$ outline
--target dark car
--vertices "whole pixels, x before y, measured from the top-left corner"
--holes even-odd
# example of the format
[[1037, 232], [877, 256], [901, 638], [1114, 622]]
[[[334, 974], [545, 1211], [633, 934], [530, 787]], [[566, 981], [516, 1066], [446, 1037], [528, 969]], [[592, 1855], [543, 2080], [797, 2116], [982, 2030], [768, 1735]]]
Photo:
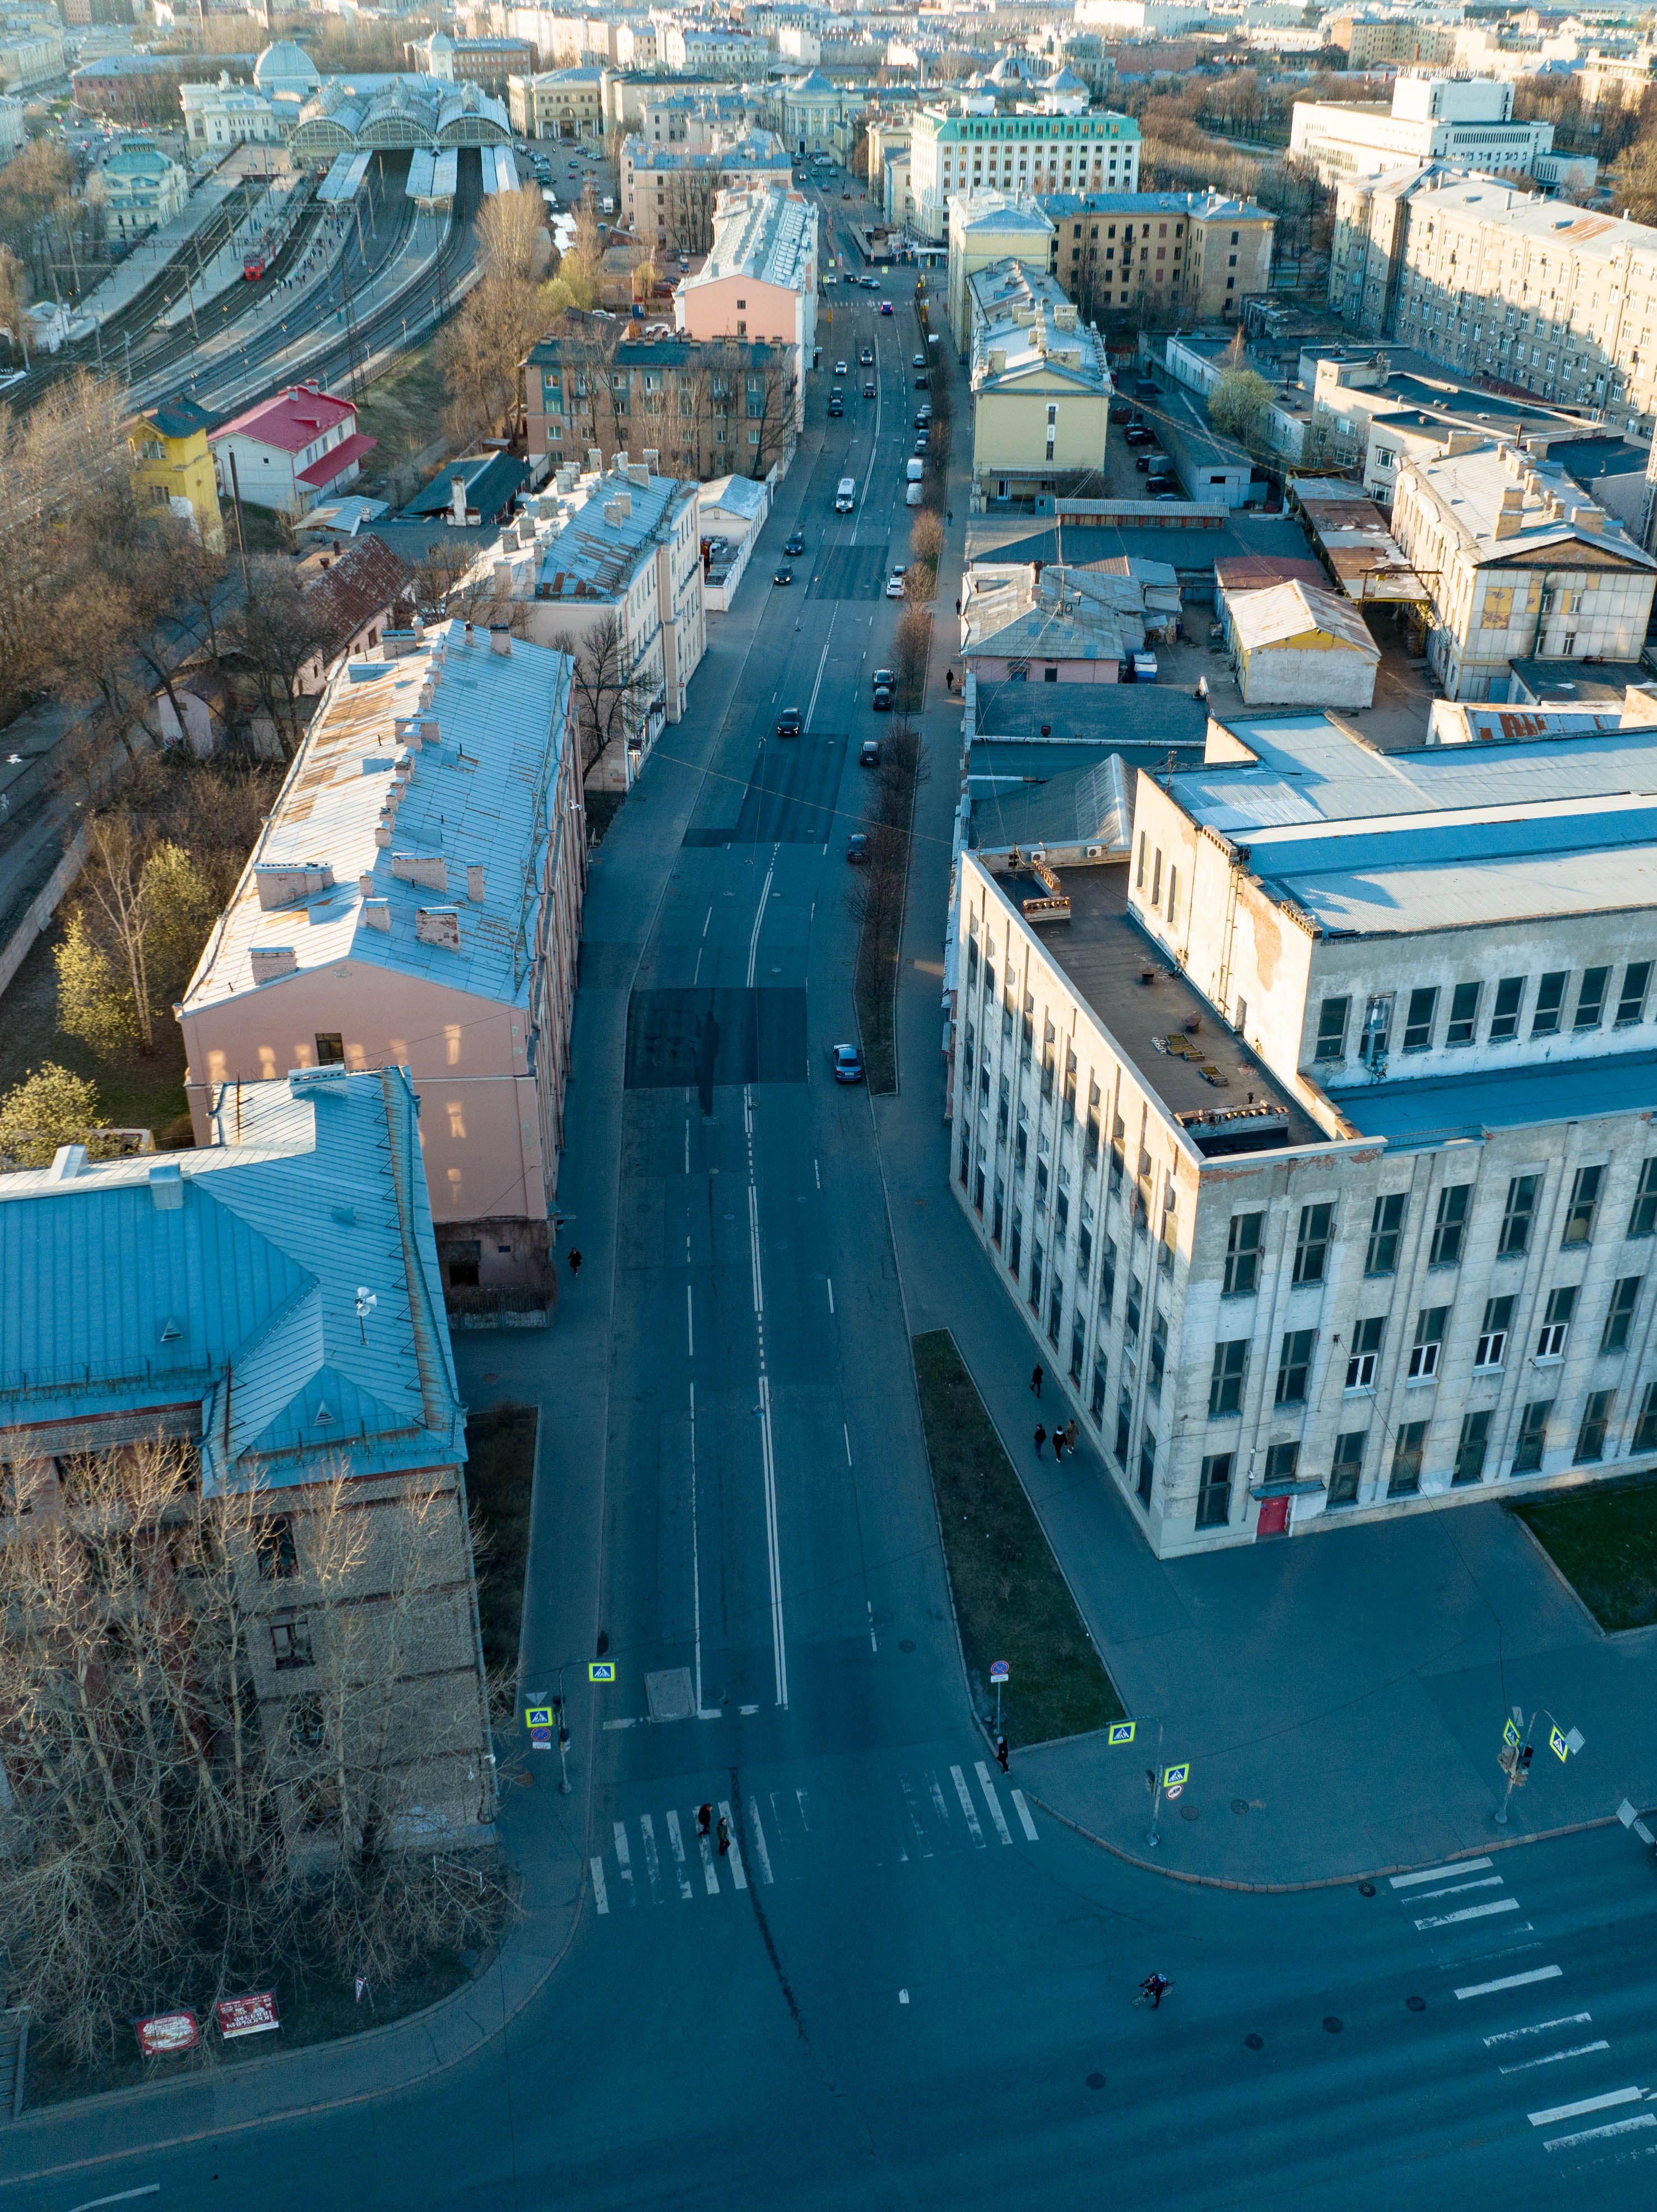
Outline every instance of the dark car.
[[1154, 434], [1149, 428], [1142, 424], [1129, 424], [1124, 434], [1125, 442], [1131, 446], [1148, 445], [1154, 441]]
[[859, 765], [868, 769], [880, 766], [880, 754], [879, 740], [868, 738], [862, 741], [859, 756]]
[[917, 456], [925, 456], [928, 451], [929, 440], [927, 434], [923, 432], [915, 441], [914, 451]]
[[895, 679], [891, 670], [879, 669], [874, 673], [872, 683], [872, 706], [879, 712], [891, 709]]
[[847, 840], [846, 860], [850, 865], [863, 865], [868, 860], [868, 838], [866, 833], [852, 833]]
[[802, 555], [806, 550], [803, 534], [796, 531], [785, 542], [784, 551], [788, 556], [795, 556]]
[[777, 719], [776, 726], [777, 735], [780, 738], [794, 738], [800, 737], [802, 727], [802, 714], [798, 708], [789, 708], [782, 711]]
[[825, 410], [829, 418], [840, 418], [844, 416], [844, 410], [842, 401], [832, 398]]
[[918, 390], [927, 390], [929, 386], [929, 378], [924, 374], [919, 374], [915, 377], [914, 383], [915, 388]]
[[917, 431], [928, 431], [930, 426], [930, 413], [929, 410], [917, 412], [914, 419], [914, 426]]
[[832, 1048], [831, 1061], [834, 1079], [837, 1082], [854, 1084], [863, 1080], [865, 1070], [860, 1048], [854, 1044], [842, 1043]]
[[873, 365], [874, 357], [872, 349], [866, 345], [862, 350], [860, 356], [860, 362], [862, 366], [868, 366]]
[[883, 300], [880, 304], [880, 313], [882, 316], [890, 317], [893, 313], [893, 308], [891, 301]]
[[874, 382], [865, 384], [863, 387], [863, 397], [871, 399], [876, 398], [876, 387]]
[[791, 568], [786, 566], [777, 568], [774, 574], [774, 583], [778, 586], [790, 586], [794, 580]]
[[1138, 454], [1136, 460], [1136, 470], [1142, 473], [1148, 473], [1153, 461], [1165, 458], [1157, 452]]

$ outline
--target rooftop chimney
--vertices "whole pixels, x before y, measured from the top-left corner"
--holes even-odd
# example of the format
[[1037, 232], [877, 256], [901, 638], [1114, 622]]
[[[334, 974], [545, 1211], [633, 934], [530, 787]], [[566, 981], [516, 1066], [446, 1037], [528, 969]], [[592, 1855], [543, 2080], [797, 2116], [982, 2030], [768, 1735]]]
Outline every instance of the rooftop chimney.
[[458, 951], [461, 947], [458, 910], [455, 907], [417, 907], [416, 915], [417, 939], [421, 942]]
[[183, 1203], [183, 1188], [180, 1167], [176, 1161], [156, 1164], [149, 1169], [149, 1179], [153, 1206], [155, 1211], [181, 1210]]
[[650, 471], [646, 465], [630, 465], [627, 471], [628, 480], [634, 484], [645, 489], [649, 486]]
[[466, 894], [468, 900], [473, 902], [482, 902], [485, 897], [484, 869], [481, 864], [468, 864], [466, 869]]
[[645, 449], [643, 456], [646, 477], [659, 471], [660, 449]]
[[78, 1176], [86, 1164], [88, 1154], [84, 1145], [68, 1145], [58, 1148], [47, 1173], [50, 1180], [56, 1182], [71, 1180]]
[[296, 953], [292, 946], [255, 946], [251, 949], [251, 964], [255, 986], [298, 972]]
[[1574, 526], [1588, 534], [1598, 535], [1603, 529], [1605, 519], [1605, 512], [1602, 507], [1593, 505], [1579, 505], [1570, 510], [1570, 520]]
[[367, 926], [383, 933], [389, 933], [390, 927], [389, 901], [384, 896], [365, 897], [362, 906], [362, 919]]
[[602, 455], [600, 448], [588, 448], [587, 452], [587, 466], [589, 472], [597, 473], [602, 471]]
[[503, 623], [490, 623], [490, 640], [491, 653], [509, 657], [511, 651], [511, 635], [509, 627]]

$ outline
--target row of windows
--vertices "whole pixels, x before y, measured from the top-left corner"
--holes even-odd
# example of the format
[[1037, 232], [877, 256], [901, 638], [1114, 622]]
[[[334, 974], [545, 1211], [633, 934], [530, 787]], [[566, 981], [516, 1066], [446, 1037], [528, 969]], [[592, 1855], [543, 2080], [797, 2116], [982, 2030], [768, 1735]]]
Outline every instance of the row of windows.
[[[1266, 1214], [1262, 1211], [1234, 1216], [1229, 1224], [1222, 1289], [1227, 1297], [1252, 1296], [1259, 1288]], [[1496, 1258], [1523, 1257], [1530, 1249], [1544, 1176], [1538, 1172], [1510, 1177], [1497, 1238]], [[1385, 1194], [1373, 1201], [1363, 1273], [1370, 1277], [1395, 1274], [1408, 1212], [1408, 1194]], [[1458, 1267], [1463, 1260], [1473, 1184], [1445, 1185], [1438, 1194], [1429, 1255], [1430, 1267]], [[1301, 1206], [1295, 1238], [1292, 1279], [1296, 1285], [1324, 1281], [1336, 1212], [1331, 1200]], [[1603, 1163], [1576, 1169], [1560, 1236], [1560, 1249], [1572, 1249], [1591, 1243], [1606, 1170]], [[1624, 1233], [1628, 1238], [1650, 1237], [1657, 1230], [1657, 1156], [1644, 1161]]]
[[[1454, 985], [1447, 994], [1435, 986], [1411, 990], [1401, 1037], [1404, 1053], [1471, 1047], [1477, 1042], [1489, 985], [1471, 979]], [[1613, 1027], [1628, 1028], [1645, 1020], [1654, 963], [1642, 960], [1626, 964], [1616, 997], [1611, 995], [1611, 965], [1595, 965], [1582, 971], [1572, 1010], [1571, 1034], [1588, 1032], [1602, 1028], [1608, 1006], [1614, 1006]], [[1500, 978], [1488, 999], [1490, 1010], [1484, 1041], [1492, 1044], [1517, 1041], [1520, 1034], [1529, 977]], [[1526, 1034], [1533, 1040], [1561, 1033], [1571, 971], [1546, 972], [1539, 979]], [[1320, 1006], [1315, 1057], [1318, 1061], [1339, 1061], [1346, 1056], [1353, 1000], [1343, 996], [1325, 998]], [[1396, 1006], [1391, 994], [1370, 999], [1362, 1030], [1354, 1042], [1358, 1058], [1373, 1063], [1386, 1057]], [[1139, 867], [1142, 882], [1144, 870], [1144, 837], [1142, 832]], [[1438, 1021], [1447, 1000], [1447, 1014], [1441, 1038]]]

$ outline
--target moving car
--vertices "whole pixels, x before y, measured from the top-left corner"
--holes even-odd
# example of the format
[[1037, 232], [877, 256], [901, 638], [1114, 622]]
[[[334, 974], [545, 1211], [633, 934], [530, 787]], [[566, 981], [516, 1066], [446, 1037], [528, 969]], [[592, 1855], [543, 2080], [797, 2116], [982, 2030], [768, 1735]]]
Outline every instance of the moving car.
[[806, 549], [803, 534], [797, 531], [789, 537], [785, 543], [784, 553], [791, 556], [797, 556], [802, 555]]
[[831, 398], [825, 411], [829, 418], [844, 418], [844, 410], [842, 401], [837, 397]]
[[856, 493], [856, 479], [850, 477], [839, 480], [834, 502], [836, 513], [852, 513], [855, 507]]
[[833, 1047], [831, 1058], [834, 1079], [839, 1083], [854, 1084], [864, 1079], [864, 1066], [860, 1048], [854, 1044], [844, 1043]]
[[917, 353], [912, 359], [912, 367], [917, 369], [925, 368], [927, 365], [927, 356], [922, 353]]
[[863, 366], [871, 366], [874, 362], [874, 357], [873, 350], [870, 347], [865, 346], [862, 350], [860, 356], [860, 363]]
[[777, 568], [774, 574], [774, 584], [782, 586], [791, 586], [793, 580], [792, 569], [784, 566]]
[[892, 672], [887, 669], [876, 669], [872, 678], [872, 705], [876, 711], [883, 711], [891, 709], [895, 680]]
[[852, 833], [847, 840], [846, 858], [849, 864], [856, 866], [865, 863], [868, 859], [868, 838], [866, 833]]
[[929, 386], [929, 378], [924, 374], [916, 375], [914, 381], [914, 386], [917, 390], [927, 390]]
[[893, 313], [892, 303], [888, 300], [881, 300], [880, 312], [882, 316], [890, 317]]
[[867, 398], [873, 398], [876, 397], [876, 388], [874, 383], [870, 382], [865, 384], [863, 387], [863, 396]]
[[867, 769], [879, 768], [880, 758], [880, 744], [878, 740], [871, 738], [863, 740], [860, 748], [859, 766]]
[[779, 738], [798, 738], [802, 730], [802, 716], [800, 709], [792, 708], [782, 711], [777, 720], [776, 732]]
[[848, 373], [848, 363], [843, 360], [836, 362], [833, 373], [838, 376], [845, 376]]

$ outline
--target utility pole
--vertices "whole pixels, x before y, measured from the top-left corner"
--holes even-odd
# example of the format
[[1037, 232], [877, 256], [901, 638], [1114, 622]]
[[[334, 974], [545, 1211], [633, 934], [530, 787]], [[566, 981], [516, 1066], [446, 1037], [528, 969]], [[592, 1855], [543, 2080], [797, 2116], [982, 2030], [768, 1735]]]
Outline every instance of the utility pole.
[[245, 539], [236, 457], [233, 448], [228, 448], [228, 454], [233, 494], [233, 503], [241, 563], [244, 584], [245, 604], [251, 605], [251, 586]]

